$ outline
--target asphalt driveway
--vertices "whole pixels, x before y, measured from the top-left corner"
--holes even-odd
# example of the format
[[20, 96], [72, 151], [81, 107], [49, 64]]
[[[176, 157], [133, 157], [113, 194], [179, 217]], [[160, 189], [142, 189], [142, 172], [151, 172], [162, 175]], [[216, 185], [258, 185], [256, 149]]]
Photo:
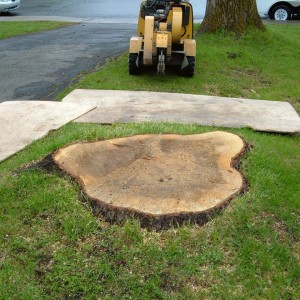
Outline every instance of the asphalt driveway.
[[57, 95], [66, 87], [69, 85], [73, 78], [77, 76], [83, 72], [87, 72], [104, 63], [106, 58], [125, 52], [128, 48], [129, 40], [130, 36], [134, 34], [136, 25], [132, 24], [113, 24], [84, 23], [56, 30], [18, 37], [0, 41], [0, 102], [7, 100], [23, 99], [46, 100], [55, 100]]
[[[126, 23], [138, 22], [137, 21], [141, 0], [124, 0], [120, 1], [104, 0], [88, 0], [84, 1], [80, 0], [22, 0], [21, 8], [13, 12], [13, 15], [20, 16], [54, 16], [73, 17], [87, 19], [101, 19], [103, 23], [105, 21], [118, 23], [122, 20], [126, 20]], [[201, 19], [204, 15], [207, 1], [191, 0], [194, 10], [194, 15], [195, 19]]]
[[0, 41], [0, 101], [21, 99], [36, 100], [55, 100], [58, 94], [82, 73], [90, 71], [105, 62], [106, 58], [117, 55], [128, 50], [130, 36], [135, 35], [137, 18], [140, 0], [124, 0], [116, 5], [115, 1], [103, 0], [91, 0], [87, 1], [75, 0], [23, 0], [20, 8], [12, 13], [0, 15], [0, 21], [17, 21], [38, 19], [43, 20], [63, 20], [80, 22], [79, 24], [57, 30], [18, 37]]

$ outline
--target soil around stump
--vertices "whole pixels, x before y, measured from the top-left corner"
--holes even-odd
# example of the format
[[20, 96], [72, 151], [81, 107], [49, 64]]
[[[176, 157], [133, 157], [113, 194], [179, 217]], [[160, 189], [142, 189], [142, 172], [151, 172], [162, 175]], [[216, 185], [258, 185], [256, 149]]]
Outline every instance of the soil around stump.
[[118, 220], [131, 216], [136, 216], [143, 220], [146, 226], [163, 221], [172, 224], [187, 220], [191, 220], [200, 223], [210, 214], [224, 205], [244, 189], [244, 176], [233, 167], [233, 163], [243, 152], [245, 148], [245, 143], [239, 136], [225, 132], [218, 131], [208, 133], [184, 136], [171, 134], [165, 135], [139, 135], [130, 137], [87, 143], [79, 143], [67, 146], [58, 150], [54, 153], [53, 158], [56, 164], [80, 183], [84, 191], [97, 207], [97, 211], [109, 218]]

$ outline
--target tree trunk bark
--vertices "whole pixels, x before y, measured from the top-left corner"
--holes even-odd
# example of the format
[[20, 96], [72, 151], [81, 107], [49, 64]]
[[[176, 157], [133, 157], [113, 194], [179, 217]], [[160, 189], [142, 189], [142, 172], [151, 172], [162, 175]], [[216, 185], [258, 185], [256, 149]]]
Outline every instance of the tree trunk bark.
[[207, 0], [207, 4], [205, 17], [199, 29], [199, 32], [214, 32], [219, 30], [232, 31], [238, 34], [241, 34], [247, 31], [247, 29], [251, 27], [260, 29], [261, 30], [266, 30], [261, 20], [257, 10], [256, 0]]

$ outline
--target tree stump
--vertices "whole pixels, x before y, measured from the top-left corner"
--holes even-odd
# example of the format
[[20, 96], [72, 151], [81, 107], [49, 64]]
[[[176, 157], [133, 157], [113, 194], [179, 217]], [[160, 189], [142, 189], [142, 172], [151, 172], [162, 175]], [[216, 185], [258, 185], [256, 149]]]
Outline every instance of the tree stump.
[[86, 143], [78, 143], [61, 148], [54, 153], [53, 158], [56, 164], [79, 182], [83, 190], [92, 202], [97, 212], [105, 216], [109, 221], [123, 220], [129, 216], [138, 217], [142, 225], [159, 229], [179, 224], [185, 221], [201, 223], [205, 222], [209, 215], [223, 207], [234, 197], [242, 192], [244, 188], [244, 177], [238, 170], [234, 168], [234, 164], [245, 150], [245, 143], [239, 136], [225, 132], [218, 131], [209, 133], [184, 136], [171, 134], [163, 135], [139, 135], [130, 137]]

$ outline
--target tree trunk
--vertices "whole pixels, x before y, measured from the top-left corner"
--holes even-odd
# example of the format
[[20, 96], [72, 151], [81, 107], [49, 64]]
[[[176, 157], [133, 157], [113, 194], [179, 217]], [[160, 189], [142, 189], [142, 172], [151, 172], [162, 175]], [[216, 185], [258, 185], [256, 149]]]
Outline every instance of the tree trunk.
[[238, 34], [246, 32], [249, 27], [257, 28], [263, 31], [265, 28], [259, 16], [257, 9], [256, 0], [207, 0], [207, 4], [205, 17], [199, 29], [200, 32], [214, 32], [218, 30], [232, 31]]

